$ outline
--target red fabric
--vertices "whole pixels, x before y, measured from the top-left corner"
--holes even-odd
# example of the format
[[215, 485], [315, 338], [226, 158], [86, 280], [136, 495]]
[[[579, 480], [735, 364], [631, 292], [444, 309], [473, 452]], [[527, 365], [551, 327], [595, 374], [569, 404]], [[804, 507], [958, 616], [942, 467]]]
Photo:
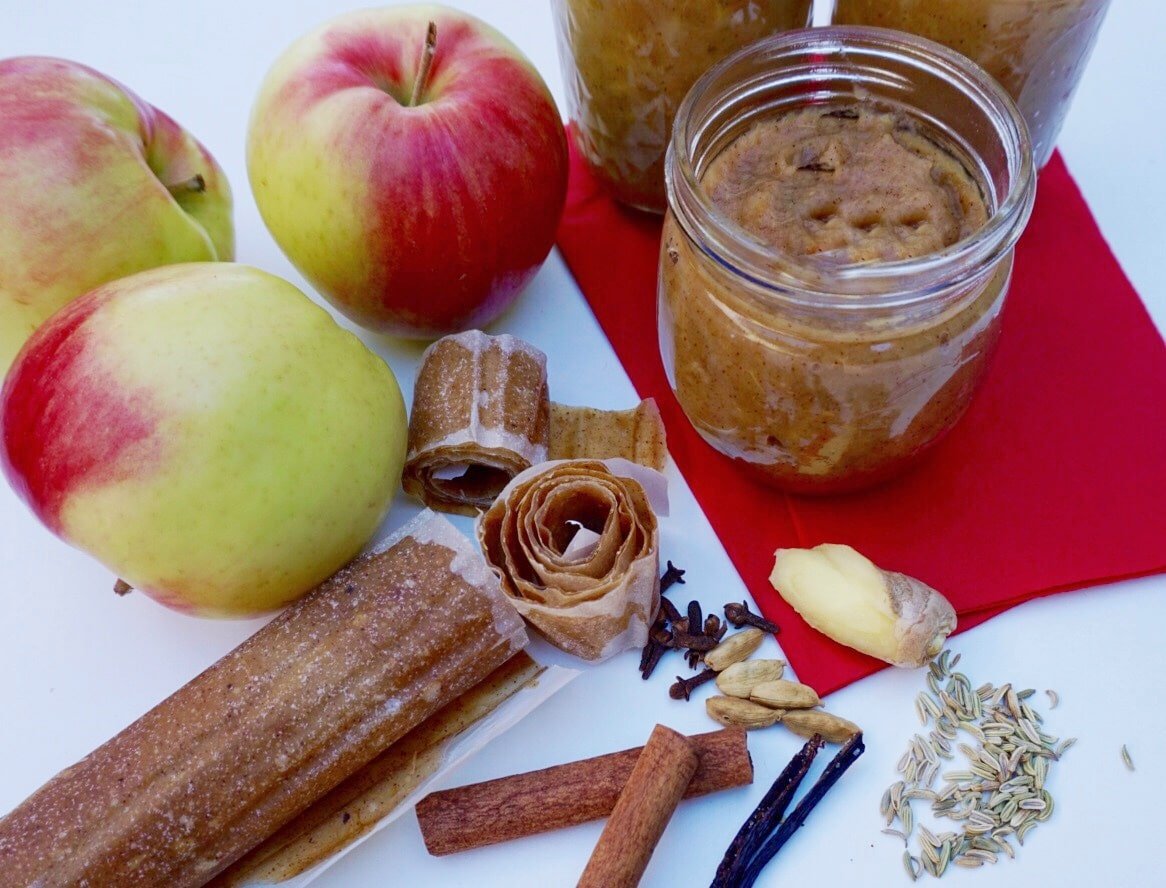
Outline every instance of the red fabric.
[[[1009, 607], [1038, 596], [1166, 570], [1166, 347], [1144, 307], [1111, 253], [1059, 155], [1041, 174], [1034, 216], [1018, 248], [1014, 280], [1005, 310], [1001, 342], [989, 375], [965, 418], [918, 467], [897, 480], [862, 494], [817, 499], [789, 496], [751, 482], [701, 439], [687, 422], [668, 385], [656, 345], [655, 307], [659, 219], [621, 209], [602, 193], [577, 153], [573, 151], [569, 195], [557, 242], [581, 289], [641, 396], [657, 398], [666, 424], [670, 451], [761, 610], [782, 627], [781, 642], [801, 678], [826, 694], [886, 665], [835, 644], [806, 625], [768, 584], [775, 548], [847, 542], [882, 566], [914, 575], [944, 592], [960, 613], [960, 628], [968, 628]], [[699, 582], [699, 565], [683, 565], [683, 553], [668, 553]]]

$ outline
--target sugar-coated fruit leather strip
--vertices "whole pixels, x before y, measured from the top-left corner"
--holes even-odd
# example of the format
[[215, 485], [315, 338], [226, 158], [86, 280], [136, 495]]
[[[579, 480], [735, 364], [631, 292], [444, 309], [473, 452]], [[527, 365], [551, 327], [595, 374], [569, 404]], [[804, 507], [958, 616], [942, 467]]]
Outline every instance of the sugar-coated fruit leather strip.
[[400, 806], [406, 797], [441, 767], [448, 742], [481, 721], [520, 690], [532, 686], [546, 669], [524, 652], [516, 653], [482, 682], [439, 710], [369, 763], [304, 810], [263, 843], [245, 855], [209, 883], [210, 888], [233, 888], [255, 883], [277, 883], [291, 879], [341, 851], [378, 825], [382, 819]]
[[203, 884], [451, 700], [480, 682], [527, 642], [521, 620], [503, 596], [494, 577], [467, 540], [446, 521], [426, 511], [380, 549], [355, 560], [162, 703], [77, 764], [61, 772], [0, 821], [0, 870], [4, 884], [50, 886], [78, 885], [189, 888]]
[[552, 403], [550, 409], [549, 459], [606, 459], [619, 457], [662, 471], [667, 458], [666, 435], [659, 409], [654, 399], [648, 398], [630, 410], [614, 411]]
[[502, 488], [519, 472], [547, 459], [550, 411], [545, 354], [527, 342], [507, 334], [492, 337], [476, 329], [438, 339], [426, 350], [415, 383], [402, 485], [406, 492], [440, 511], [471, 515], [488, 507]]

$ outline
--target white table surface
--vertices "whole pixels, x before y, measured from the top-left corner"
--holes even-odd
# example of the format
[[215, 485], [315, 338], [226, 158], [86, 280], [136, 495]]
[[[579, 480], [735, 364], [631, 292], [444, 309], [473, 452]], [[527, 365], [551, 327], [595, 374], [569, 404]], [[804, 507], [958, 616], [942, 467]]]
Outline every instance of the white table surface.
[[[1166, 716], [1159, 689], [1166, 668], [1166, 576], [1034, 601], [952, 640], [974, 685], [987, 680], [1059, 690], [1062, 703], [1048, 718], [1050, 731], [1081, 739], [1049, 779], [1058, 813], [1030, 837], [1017, 860], [983, 872], [949, 871], [953, 884], [1042, 885], [1166, 885], [1158, 853]], [[166, 611], [138, 594], [116, 600], [107, 570], [49, 535], [5, 486], [0, 484], [0, 764], [0, 812], [9, 809], [53, 774], [105, 740], [254, 631], [258, 622], [205, 622]], [[187, 4], [76, 0], [4, 1], [0, 13], [0, 55], [51, 54], [85, 62], [123, 81], [188, 127], [220, 159], [235, 189], [239, 260], [283, 275], [308, 290], [263, 227], [247, 186], [243, 141], [250, 105], [268, 65], [290, 41], [351, 4], [327, 0], [216, 0]], [[1166, 72], [1160, 40], [1166, 33], [1166, 4], [1117, 0], [1060, 143], [1110, 242], [1161, 329], [1166, 328], [1166, 271], [1161, 209], [1166, 205]], [[899, 844], [879, 832], [878, 802], [907, 739], [917, 729], [912, 700], [923, 684], [921, 673], [887, 670], [830, 697], [826, 706], [864, 726], [869, 750], [764, 874], [759, 884], [894, 885], [905, 881]], [[666, 697], [677, 662], [665, 662], [650, 682], [640, 682], [631, 653], [591, 670], [457, 773], [451, 785], [494, 777], [641, 744], [657, 720], [691, 733], [713, 728], [700, 702], [684, 705]], [[411, 813], [339, 862], [317, 882], [322, 886], [445, 885], [552, 886], [573, 884], [601, 830], [599, 823], [439, 860], [427, 856]], [[527, 337], [548, 352], [552, 393], [562, 401], [616, 407], [634, 404], [634, 392], [556, 253], [521, 300], [494, 328]], [[758, 776], [754, 786], [682, 805], [657, 850], [643, 884], [682, 886], [707, 884], [726, 842], [800, 743], [777, 729], [750, 735]], [[689, 569], [689, 583], [676, 598], [700, 597], [707, 609], [743, 595], [743, 587], [683, 481], [672, 471], [674, 514], [663, 522], [663, 554]], [[462, 0], [453, 4], [482, 16], [508, 35], [533, 59], [562, 106], [562, 89], [548, 3], [532, 0]], [[390, 362], [408, 398], [419, 347], [364, 337]], [[401, 498], [385, 528], [397, 527], [417, 508]], [[1125, 742], [1138, 769], [1128, 773], [1118, 755]]]

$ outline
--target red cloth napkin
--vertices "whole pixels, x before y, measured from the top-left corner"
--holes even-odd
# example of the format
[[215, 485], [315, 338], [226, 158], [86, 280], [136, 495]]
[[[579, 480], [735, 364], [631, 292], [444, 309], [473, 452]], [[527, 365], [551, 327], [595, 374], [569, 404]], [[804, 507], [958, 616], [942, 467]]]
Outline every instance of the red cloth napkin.
[[[1166, 348], [1150, 317], [1117, 263], [1059, 155], [1041, 174], [1034, 216], [1020, 244], [999, 348], [986, 381], [964, 419], [918, 467], [899, 479], [862, 494], [818, 499], [785, 495], [750, 481], [700, 438], [685, 418], [667, 383], [658, 352], [655, 316], [659, 219], [623, 209], [605, 196], [573, 148], [569, 195], [557, 241], [568, 265], [639, 394], [657, 398], [667, 427], [670, 451], [762, 612], [782, 626], [781, 643], [801, 679], [826, 694], [886, 665], [834, 643], [806, 625], [768, 583], [775, 548], [847, 542], [881, 566], [918, 577], [942, 591], [956, 607], [963, 629], [1017, 604], [1038, 596], [1166, 570]], [[700, 566], [683, 564], [683, 553], [670, 553], [698, 581]]]

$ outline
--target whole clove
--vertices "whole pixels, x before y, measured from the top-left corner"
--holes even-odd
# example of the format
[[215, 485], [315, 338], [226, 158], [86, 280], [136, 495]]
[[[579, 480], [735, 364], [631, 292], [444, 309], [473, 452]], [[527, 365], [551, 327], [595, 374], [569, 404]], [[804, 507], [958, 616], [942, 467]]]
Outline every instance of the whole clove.
[[651, 675], [660, 661], [664, 654], [669, 649], [652, 640], [645, 647], [642, 655], [640, 668], [642, 679], [647, 680]]
[[699, 686], [715, 679], [717, 674], [714, 670], [708, 669], [688, 678], [677, 676], [676, 682], [669, 688], [669, 694], [672, 699], [688, 701], [693, 690]]
[[673, 647], [697, 653], [703, 653], [714, 649], [718, 644], [716, 639], [703, 634], [690, 634], [686, 632], [673, 632]]
[[674, 624], [681, 619], [681, 614], [673, 602], [669, 599], [665, 598], [661, 598], [660, 605], [662, 615], [670, 622]]
[[722, 640], [728, 628], [728, 624], [722, 621], [714, 614], [710, 614], [705, 618], [704, 629], [704, 634], [713, 638], [718, 641]]
[[780, 633], [780, 627], [758, 614], [753, 613], [745, 601], [739, 603], [733, 602], [725, 605], [724, 610], [726, 618], [734, 627], [740, 628], [746, 626], [752, 626], [771, 634], [776, 634]]
[[666, 570], [662, 576], [660, 582], [660, 591], [661, 595], [667, 592], [673, 585], [678, 583], [683, 585], [685, 582], [683, 578], [686, 571], [675, 567], [670, 560], [666, 562]]
[[689, 631], [693, 634], [697, 634], [701, 632], [703, 627], [704, 619], [700, 603], [696, 600], [691, 600], [687, 606], [687, 624]]

